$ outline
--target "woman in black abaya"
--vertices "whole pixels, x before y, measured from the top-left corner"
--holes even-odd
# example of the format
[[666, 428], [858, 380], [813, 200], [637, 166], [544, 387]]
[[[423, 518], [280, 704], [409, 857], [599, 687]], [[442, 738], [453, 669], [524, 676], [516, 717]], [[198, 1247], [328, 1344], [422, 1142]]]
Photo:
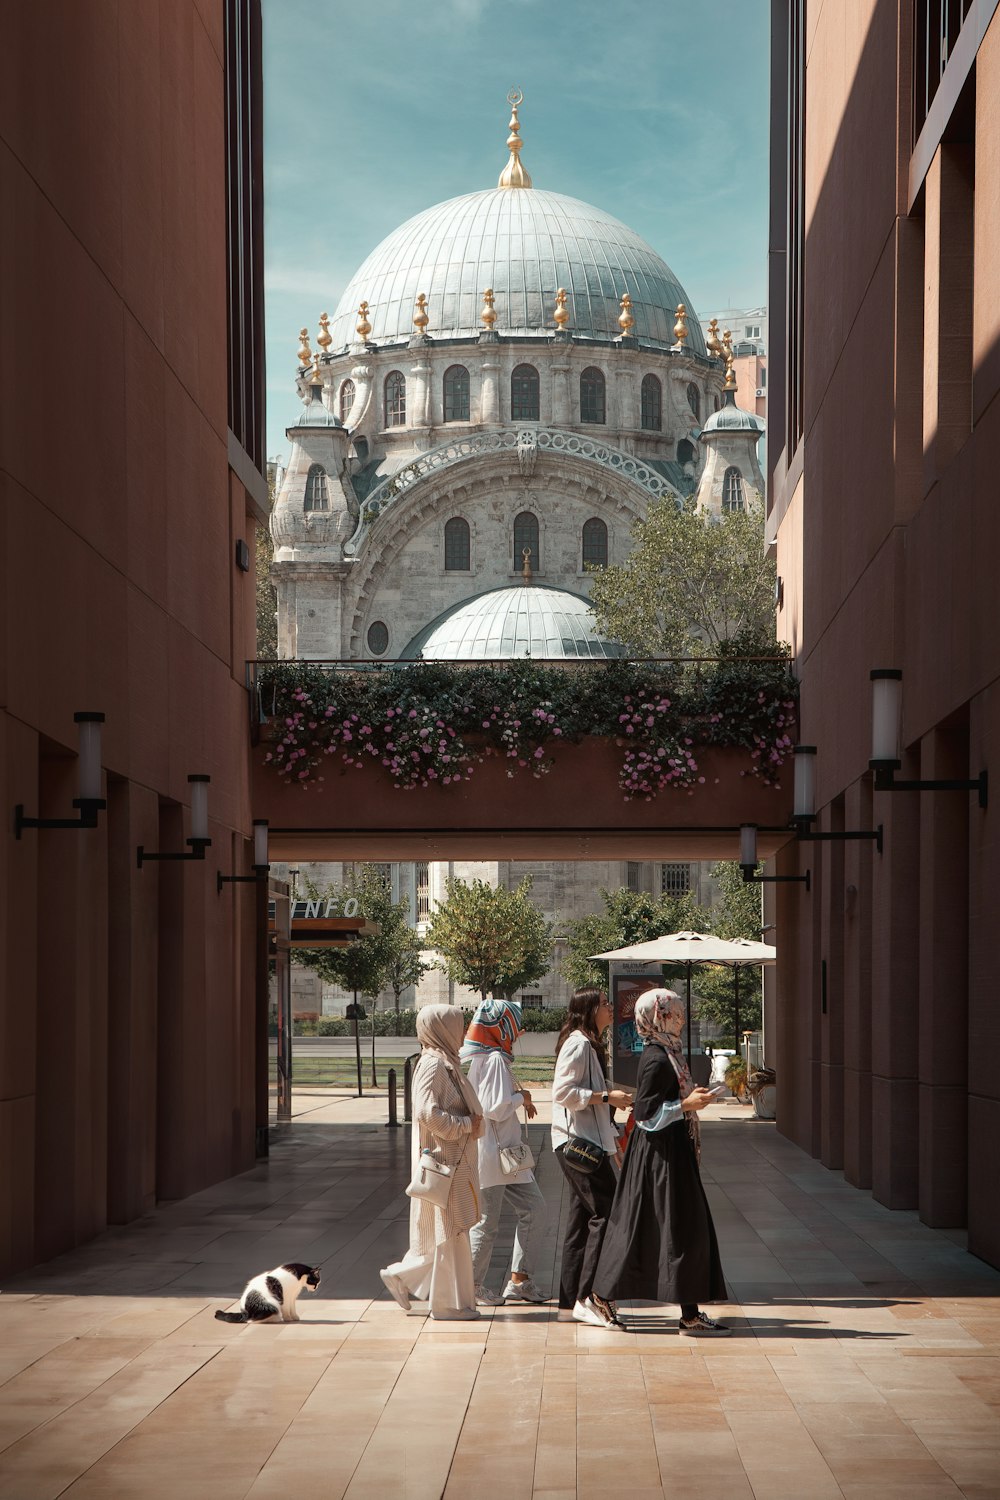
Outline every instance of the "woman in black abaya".
[[715, 1098], [711, 1091], [694, 1085], [680, 1046], [685, 1010], [679, 996], [663, 988], [644, 993], [636, 1003], [635, 1024], [644, 1042], [633, 1109], [635, 1121], [602, 1248], [593, 1290], [608, 1302], [634, 1299], [681, 1304], [680, 1335], [690, 1337], [726, 1337], [731, 1331], [701, 1312], [699, 1303], [726, 1300], [727, 1294], [715, 1232], [699, 1171], [700, 1146], [697, 1113]]

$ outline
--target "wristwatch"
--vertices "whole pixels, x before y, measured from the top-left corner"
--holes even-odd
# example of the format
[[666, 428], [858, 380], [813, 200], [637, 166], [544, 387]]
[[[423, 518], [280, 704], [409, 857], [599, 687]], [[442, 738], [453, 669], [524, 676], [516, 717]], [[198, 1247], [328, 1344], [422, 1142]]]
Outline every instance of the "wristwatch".
[[609, 1104], [609, 1094], [606, 1089], [602, 1094], [602, 1100], [605, 1104]]

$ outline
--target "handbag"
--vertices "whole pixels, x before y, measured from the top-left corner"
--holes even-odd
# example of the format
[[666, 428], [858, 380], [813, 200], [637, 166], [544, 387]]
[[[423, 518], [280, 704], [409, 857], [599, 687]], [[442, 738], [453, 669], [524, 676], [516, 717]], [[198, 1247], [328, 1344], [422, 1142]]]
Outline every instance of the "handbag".
[[500, 1145], [499, 1136], [492, 1118], [490, 1122], [498, 1147], [500, 1169], [504, 1176], [511, 1176], [534, 1167], [535, 1160], [529, 1145], [523, 1140], [515, 1145]]
[[588, 1175], [595, 1173], [609, 1155], [603, 1147], [584, 1137], [577, 1136], [569, 1139], [563, 1149], [563, 1159], [577, 1170]]
[[405, 1190], [406, 1194], [412, 1198], [423, 1200], [442, 1210], [447, 1207], [454, 1181], [453, 1169], [437, 1159], [429, 1148], [424, 1148], [419, 1157], [411, 1180]]

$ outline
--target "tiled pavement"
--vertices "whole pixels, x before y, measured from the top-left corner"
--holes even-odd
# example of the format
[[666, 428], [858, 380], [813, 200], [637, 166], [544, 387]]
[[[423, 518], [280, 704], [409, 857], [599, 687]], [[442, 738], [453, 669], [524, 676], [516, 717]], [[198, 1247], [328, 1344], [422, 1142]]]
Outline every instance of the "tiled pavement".
[[[733, 1338], [715, 1343], [678, 1340], [674, 1308], [635, 1309], [635, 1332], [619, 1335], [554, 1322], [554, 1309], [500, 1308], [473, 1325], [436, 1324], [402, 1313], [383, 1293], [377, 1269], [402, 1252], [406, 1236], [407, 1132], [386, 1130], [382, 1103], [304, 1095], [295, 1126], [276, 1144], [269, 1164], [130, 1225], [6, 1285], [0, 1298], [0, 1496], [8, 1500], [129, 1500], [182, 1495], [193, 1500], [486, 1500], [597, 1500], [598, 1496], [796, 1500], [838, 1496], [917, 1500], [949, 1496], [1000, 1497], [1000, 1276], [908, 1213], [888, 1212], [816, 1164], [739, 1106], [714, 1106], [706, 1122], [703, 1164], [732, 1293]], [[251, 1274], [292, 1257], [323, 1263], [320, 1296], [304, 1300], [299, 1326], [247, 1328], [219, 1324], [213, 1317]], [[540, 1178], [551, 1205], [561, 1203], [562, 1180], [546, 1144]], [[496, 1249], [492, 1280], [499, 1284], [511, 1237], [506, 1222]], [[554, 1224], [539, 1279], [550, 1278], [558, 1248]]]

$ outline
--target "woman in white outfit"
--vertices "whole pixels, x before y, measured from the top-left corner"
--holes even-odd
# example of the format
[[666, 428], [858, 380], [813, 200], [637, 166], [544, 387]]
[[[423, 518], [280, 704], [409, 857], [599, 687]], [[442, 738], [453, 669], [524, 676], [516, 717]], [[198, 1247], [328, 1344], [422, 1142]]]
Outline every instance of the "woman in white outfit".
[[409, 1311], [411, 1299], [430, 1302], [430, 1316], [436, 1320], [469, 1320], [478, 1318], [469, 1231], [480, 1217], [476, 1142], [482, 1131], [482, 1112], [475, 1092], [462, 1073], [458, 1055], [465, 1023], [460, 1008], [433, 1004], [418, 1011], [416, 1029], [422, 1050], [413, 1077], [412, 1163], [415, 1171], [421, 1151], [429, 1148], [438, 1160], [452, 1168], [453, 1182], [446, 1207], [442, 1209], [422, 1198], [411, 1199], [409, 1248], [403, 1260], [380, 1271], [382, 1281], [404, 1311]]
[[[459, 1057], [470, 1064], [468, 1077], [480, 1101], [485, 1125], [478, 1144], [481, 1218], [470, 1233], [477, 1303], [490, 1306], [511, 1302], [543, 1303], [548, 1299], [533, 1281], [546, 1231], [546, 1203], [530, 1166], [510, 1173], [504, 1173], [500, 1148], [516, 1150], [525, 1144], [517, 1111], [523, 1106], [528, 1120], [537, 1114], [529, 1091], [515, 1082], [509, 1062], [514, 1041], [523, 1031], [520, 1005], [494, 998], [482, 1002], [473, 1015]], [[517, 1225], [511, 1273], [502, 1295], [484, 1285], [505, 1200], [514, 1209]]]

